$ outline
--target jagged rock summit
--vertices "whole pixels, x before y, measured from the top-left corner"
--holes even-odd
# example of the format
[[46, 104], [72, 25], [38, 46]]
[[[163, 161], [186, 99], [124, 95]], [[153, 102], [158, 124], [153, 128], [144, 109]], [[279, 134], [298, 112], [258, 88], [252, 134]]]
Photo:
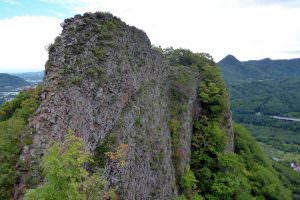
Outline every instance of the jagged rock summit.
[[[189, 85], [179, 85], [175, 80], [179, 76], [177, 68], [171, 68], [161, 52], [152, 47], [150, 41], [144, 32], [123, 22], [110, 14], [96, 13], [87, 13], [64, 21], [62, 33], [49, 48], [49, 59], [46, 64], [43, 98], [42, 103], [30, 124], [30, 129], [27, 134], [31, 134], [33, 138], [33, 143], [23, 148], [22, 159], [30, 162], [30, 173], [26, 171], [26, 175], [39, 176], [38, 164], [41, 157], [52, 140], [63, 141], [68, 130], [73, 130], [75, 134], [83, 138], [86, 145], [96, 158], [104, 157], [105, 151], [115, 151], [120, 147], [126, 148], [125, 164], [121, 167], [113, 160], [96, 160], [97, 167], [105, 168], [104, 176], [108, 181], [110, 188], [115, 188], [122, 199], [138, 200], [149, 199], [171, 199], [178, 194], [178, 187], [176, 181], [176, 171], [182, 173], [190, 159], [191, 149], [191, 138], [193, 130], [193, 123], [201, 108], [198, 97], [198, 85], [201, 78], [201, 73], [197, 70], [190, 74], [191, 80]], [[169, 124], [171, 118], [172, 96], [174, 89], [178, 91], [185, 96], [181, 103], [184, 109], [180, 111], [180, 118], [181, 128], [179, 132], [180, 147], [174, 152]], [[227, 128], [230, 139], [228, 151], [233, 151], [233, 136], [231, 118], [229, 114]], [[172, 159], [173, 154], [179, 154], [181, 159], [175, 165]], [[17, 187], [20, 191], [24, 185], [21, 177]]]

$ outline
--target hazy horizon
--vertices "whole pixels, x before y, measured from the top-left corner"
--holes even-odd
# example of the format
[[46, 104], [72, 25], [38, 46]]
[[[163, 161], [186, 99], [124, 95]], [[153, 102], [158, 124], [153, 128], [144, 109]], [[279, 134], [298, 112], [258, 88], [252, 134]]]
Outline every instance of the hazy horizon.
[[[14, 74], [23, 73], [31, 73], [42, 72], [46, 70], [43, 68], [39, 68], [41, 69], [33, 70], [26, 70], [22, 69], [18, 70], [12, 70], [6, 69], [8, 70], [3, 69], [5, 70], [0, 69], [0, 73]], [[296, 59], [300, 59], [300, 55], [299, 57], [289, 58], [278, 58], [274, 59], [269, 57], [265, 57], [257, 59], [253, 59], [243, 60], [240, 59], [236, 56], [232, 54], [228, 54], [228, 55], [226, 55], [222, 58], [219, 60], [215, 60], [216, 63], [220, 62], [222, 59], [229, 55], [233, 55], [236, 58], [240, 61], [243, 62], [257, 60], [271, 59], [272, 60], [287, 60]]]
[[1, 69], [0, 73], [14, 74], [25, 73], [30, 73], [43, 72], [44, 70], [45, 69], [35, 70], [37, 71], [31, 70], [33, 71], [28, 70], [30, 71], [26, 70], [28, 71], [20, 70], [13, 71], [9, 70], [3, 70]]

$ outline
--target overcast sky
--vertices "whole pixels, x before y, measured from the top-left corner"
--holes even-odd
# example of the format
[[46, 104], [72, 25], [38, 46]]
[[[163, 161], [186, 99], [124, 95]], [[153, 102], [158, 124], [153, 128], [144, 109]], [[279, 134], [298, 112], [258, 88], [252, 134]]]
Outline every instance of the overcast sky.
[[61, 32], [60, 24], [64, 19], [79, 13], [99, 11], [108, 11], [119, 17], [128, 24], [133, 25], [145, 31], [154, 45], [188, 48], [196, 52], [206, 52], [211, 54], [217, 62], [228, 54], [234, 54], [239, 60], [260, 59], [268, 57], [274, 59], [300, 57], [300, 0], [0, 0], [0, 72], [42, 71], [48, 55], [44, 47], [54, 41], [55, 37]]

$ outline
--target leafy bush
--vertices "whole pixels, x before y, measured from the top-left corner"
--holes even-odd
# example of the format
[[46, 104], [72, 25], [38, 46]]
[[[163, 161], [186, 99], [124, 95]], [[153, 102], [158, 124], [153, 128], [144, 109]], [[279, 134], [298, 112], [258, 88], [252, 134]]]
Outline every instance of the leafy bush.
[[194, 174], [191, 170], [189, 165], [187, 165], [185, 171], [185, 172], [181, 178], [180, 186], [186, 198], [187, 197], [188, 199], [192, 199], [192, 200], [201, 198], [200, 194], [199, 196], [198, 194], [197, 185], [197, 181]]
[[69, 132], [64, 143], [54, 143], [48, 150], [47, 154], [43, 156], [41, 165], [45, 176], [45, 180], [43, 184], [37, 188], [27, 191], [24, 198], [26, 200], [49, 199], [57, 200], [66, 199], [102, 199], [101, 192], [106, 184], [106, 182], [100, 179], [101, 175], [97, 173], [91, 176], [89, 174], [85, 169], [84, 166], [87, 162], [91, 162], [91, 158], [89, 152], [85, 149], [83, 141], [81, 138], [77, 137], [71, 132]]
[[179, 65], [188, 66], [203, 66], [207, 64], [212, 65], [214, 65], [215, 64], [212, 58], [209, 54], [203, 53], [194, 53], [191, 51], [187, 49], [173, 49], [171, 46], [170, 48], [162, 49], [162, 52], [169, 62], [171, 66], [181, 66]]

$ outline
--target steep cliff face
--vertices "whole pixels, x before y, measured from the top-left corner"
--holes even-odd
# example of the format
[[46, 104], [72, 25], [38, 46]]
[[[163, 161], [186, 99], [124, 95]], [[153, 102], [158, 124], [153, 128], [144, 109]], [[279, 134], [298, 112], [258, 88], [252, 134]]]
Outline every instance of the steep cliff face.
[[[63, 141], [68, 130], [73, 130], [75, 134], [83, 138], [86, 146], [97, 157], [105, 157], [105, 151], [115, 152], [119, 147], [125, 149], [123, 159], [125, 164], [120, 165], [117, 161], [109, 159], [96, 163], [98, 167], [102, 167], [106, 169], [104, 174], [109, 183], [109, 188], [115, 188], [122, 199], [171, 199], [178, 194], [178, 185], [175, 178], [182, 175], [191, 155], [191, 141], [194, 120], [200, 115], [201, 105], [198, 95], [199, 90], [198, 86], [201, 79], [201, 74], [197, 68], [179, 67], [171, 67], [161, 53], [153, 48], [148, 38], [144, 32], [128, 25], [109, 14], [96, 13], [92, 14], [88, 13], [64, 21], [62, 34], [57, 37], [54, 44], [49, 47], [49, 59], [46, 65], [46, 74], [44, 83], [43, 102], [30, 123], [31, 130], [26, 134], [32, 134], [33, 142], [22, 149], [22, 159], [28, 161], [32, 172], [31, 176], [37, 176], [39, 160], [52, 140]], [[233, 137], [230, 114], [227, 115], [228, 123], [226, 128], [230, 137]], [[171, 126], [172, 122], [181, 124], [179, 130], [174, 133]], [[229, 151], [233, 151], [233, 139], [229, 144]], [[24, 186], [20, 177], [18, 190]]]

